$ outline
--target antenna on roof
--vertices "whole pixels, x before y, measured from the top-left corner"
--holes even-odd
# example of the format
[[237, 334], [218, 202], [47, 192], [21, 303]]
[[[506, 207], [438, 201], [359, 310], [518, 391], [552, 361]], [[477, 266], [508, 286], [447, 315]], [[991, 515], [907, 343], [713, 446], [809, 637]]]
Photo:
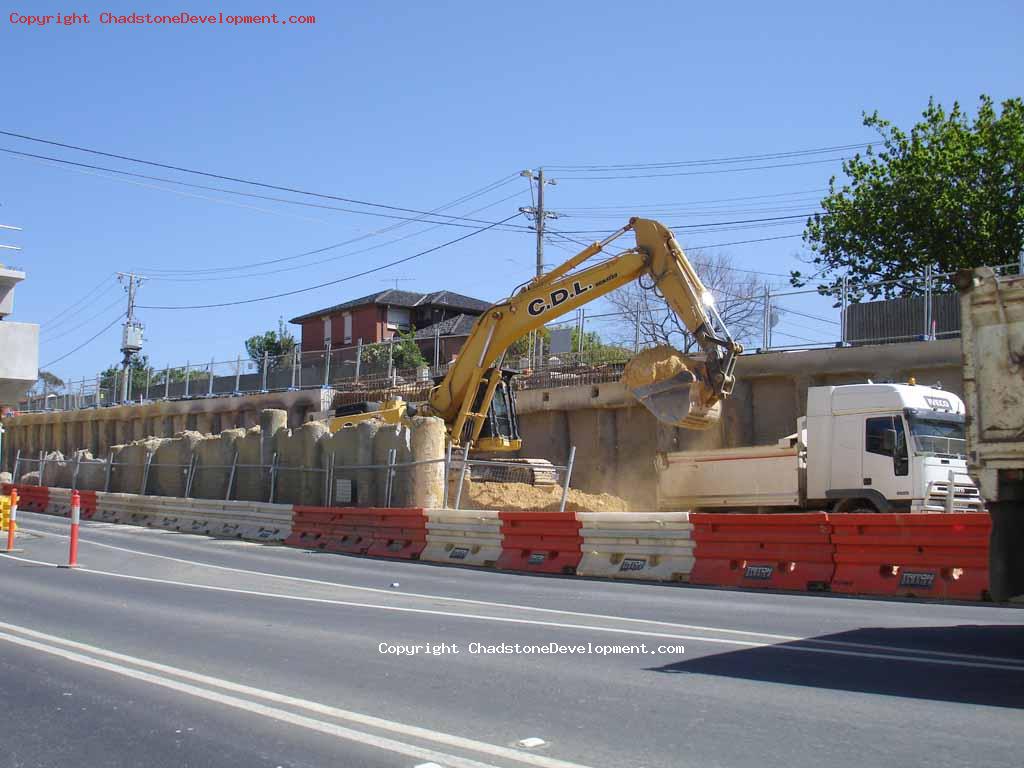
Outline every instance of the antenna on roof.
[[385, 282], [394, 282], [394, 289], [398, 290], [398, 282], [414, 281], [414, 278], [406, 277], [395, 277], [393, 278], [387, 278], [382, 281]]

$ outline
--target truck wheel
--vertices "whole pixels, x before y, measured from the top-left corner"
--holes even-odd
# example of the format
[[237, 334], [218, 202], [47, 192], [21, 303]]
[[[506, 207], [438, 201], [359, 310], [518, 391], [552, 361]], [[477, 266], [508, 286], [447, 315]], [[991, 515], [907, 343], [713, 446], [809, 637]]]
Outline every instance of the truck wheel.
[[1021, 520], [1024, 510], [1019, 502], [996, 502], [989, 505], [989, 509], [992, 523], [989, 548], [989, 592], [993, 601], [1004, 602], [1016, 595], [1024, 594], [1024, 524]]
[[874, 514], [878, 511], [873, 504], [865, 499], [855, 498], [851, 499], [844, 499], [837, 504], [834, 511], [840, 513], [863, 514]]

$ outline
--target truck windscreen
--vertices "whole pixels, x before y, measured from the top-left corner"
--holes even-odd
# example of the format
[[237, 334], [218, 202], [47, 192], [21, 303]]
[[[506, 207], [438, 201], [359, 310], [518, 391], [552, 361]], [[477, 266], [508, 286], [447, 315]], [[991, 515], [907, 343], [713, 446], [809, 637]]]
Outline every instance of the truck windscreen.
[[938, 412], [930, 412], [917, 409], [908, 409], [907, 418], [917, 452], [956, 457], [964, 457], [966, 453], [965, 427], [963, 415]]

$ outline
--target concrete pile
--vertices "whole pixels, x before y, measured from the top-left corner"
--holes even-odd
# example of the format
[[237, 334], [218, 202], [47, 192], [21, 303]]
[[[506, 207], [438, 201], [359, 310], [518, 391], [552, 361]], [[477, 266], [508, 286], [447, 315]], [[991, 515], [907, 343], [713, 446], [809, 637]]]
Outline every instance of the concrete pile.
[[[152, 437], [110, 447], [111, 463], [84, 450], [65, 456], [57, 451], [44, 455], [42, 478], [34, 463], [20, 466], [19, 483], [78, 489], [174, 497], [188, 496], [198, 499], [228, 499], [232, 499], [268, 502], [273, 474], [273, 502], [315, 506], [324, 505], [331, 495], [339, 502], [349, 502], [330, 493], [328, 479], [351, 481], [352, 500], [362, 506], [385, 506], [388, 482], [386, 466], [392, 449], [396, 466], [391, 481], [391, 506], [439, 507], [443, 499], [445, 428], [440, 418], [414, 417], [411, 426], [366, 422], [331, 434], [325, 422], [309, 422], [295, 429], [288, 429], [286, 411], [269, 409], [261, 412], [259, 426], [226, 430], [215, 435], [186, 430], [170, 438]], [[191, 489], [186, 488], [191, 469]]]

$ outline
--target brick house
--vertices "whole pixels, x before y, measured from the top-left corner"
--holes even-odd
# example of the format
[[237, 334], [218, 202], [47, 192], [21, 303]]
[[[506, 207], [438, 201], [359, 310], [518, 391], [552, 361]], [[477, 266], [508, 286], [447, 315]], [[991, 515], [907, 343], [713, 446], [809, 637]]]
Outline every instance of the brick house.
[[389, 289], [292, 318], [290, 322], [301, 326], [301, 346], [304, 351], [323, 350], [328, 343], [335, 349], [390, 340], [398, 331], [407, 332], [415, 329], [415, 341], [429, 361], [434, 359], [435, 330], [442, 336], [439, 361], [445, 362], [458, 352], [477, 317], [490, 306], [489, 302], [445, 290], [428, 293]]

